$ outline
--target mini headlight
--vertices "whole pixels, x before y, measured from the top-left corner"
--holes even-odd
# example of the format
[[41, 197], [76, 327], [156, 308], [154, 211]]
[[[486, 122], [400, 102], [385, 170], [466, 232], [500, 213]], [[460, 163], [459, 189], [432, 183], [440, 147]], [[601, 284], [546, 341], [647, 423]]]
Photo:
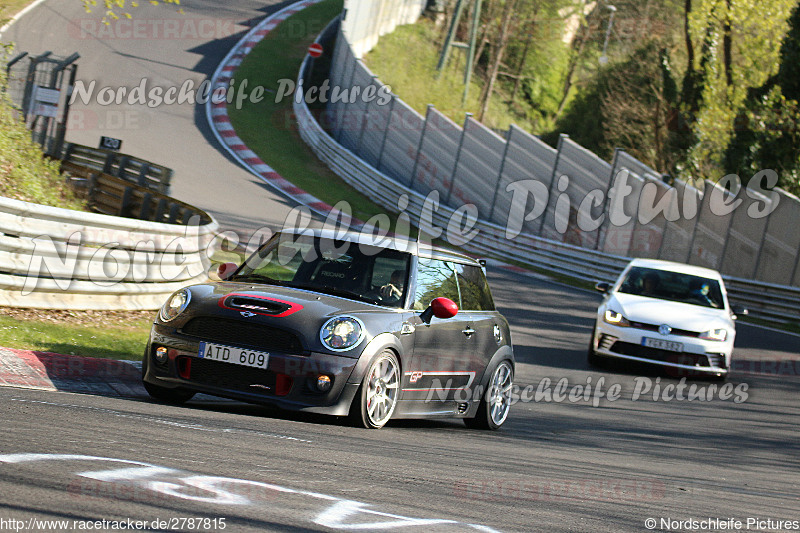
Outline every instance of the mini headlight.
[[320, 338], [323, 344], [328, 348], [335, 351], [343, 351], [351, 348], [356, 345], [362, 340], [365, 330], [362, 322], [354, 317], [346, 316], [339, 316], [328, 320], [323, 326], [320, 332]]
[[721, 342], [726, 340], [727, 336], [727, 330], [720, 328], [700, 333], [699, 338], [701, 339]]
[[620, 313], [614, 311], [610, 309], [607, 309], [604, 314], [604, 321], [617, 326], [626, 327], [630, 325], [628, 320]]
[[169, 321], [175, 318], [185, 310], [190, 301], [190, 292], [185, 289], [181, 289], [181, 290], [173, 294], [162, 307], [159, 314], [162, 321]]

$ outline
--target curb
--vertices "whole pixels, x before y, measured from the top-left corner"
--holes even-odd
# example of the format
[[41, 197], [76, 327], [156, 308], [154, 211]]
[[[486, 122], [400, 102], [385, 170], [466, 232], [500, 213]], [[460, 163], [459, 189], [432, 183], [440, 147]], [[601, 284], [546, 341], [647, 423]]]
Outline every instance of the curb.
[[[214, 102], [212, 97], [205, 104], [207, 120], [215, 137], [224, 149], [247, 170], [290, 200], [306, 206], [314, 212], [324, 217], [341, 216], [342, 222], [356, 228], [363, 227], [363, 222], [337, 210], [332, 206], [293, 184], [279, 174], [252, 151], [245, 144], [236, 134], [228, 114], [226, 101]], [[284, 20], [310, 6], [318, 3], [323, 0], [302, 0], [283, 9], [264, 19], [253, 27], [226, 55], [217, 67], [211, 79], [212, 95], [226, 90], [237, 69], [251, 50]], [[540, 280], [553, 281], [551, 278], [519, 267], [492, 260], [491, 263], [498, 268]]]
[[[216, 102], [213, 96], [206, 103], [206, 118], [216, 139], [229, 154], [245, 168], [281, 194], [293, 201], [306, 206], [313, 212], [324, 217], [341, 214], [343, 223], [362, 225], [361, 222], [337, 210], [332, 206], [293, 184], [279, 174], [250, 150], [236, 134], [228, 114], [226, 101]], [[253, 48], [284, 20], [310, 6], [318, 3], [323, 0], [304, 0], [286, 7], [266, 18], [257, 24], [231, 49], [218, 66], [211, 78], [211, 94], [225, 93], [236, 70]]]
[[141, 367], [134, 362], [67, 355], [48, 352], [0, 348], [0, 386], [52, 391], [73, 392], [127, 398], [148, 398], [141, 381]]

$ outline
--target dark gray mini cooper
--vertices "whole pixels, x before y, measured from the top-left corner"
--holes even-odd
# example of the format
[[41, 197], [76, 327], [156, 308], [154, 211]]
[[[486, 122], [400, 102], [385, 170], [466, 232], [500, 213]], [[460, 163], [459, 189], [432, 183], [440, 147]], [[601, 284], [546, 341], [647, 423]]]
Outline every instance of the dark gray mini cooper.
[[155, 318], [143, 361], [143, 379], [146, 390], [157, 400], [178, 403], [187, 401], [198, 392], [293, 410], [351, 417], [358, 424], [370, 428], [381, 428], [389, 419], [450, 417], [463, 418], [469, 427], [497, 429], [506, 421], [511, 403], [511, 391], [515, 365], [508, 323], [495, 308], [482, 265], [467, 256], [401, 239], [387, 237], [377, 246], [371, 236], [308, 230], [278, 233], [240, 266], [228, 262], [216, 271], [221, 281], [186, 287], [172, 295]]

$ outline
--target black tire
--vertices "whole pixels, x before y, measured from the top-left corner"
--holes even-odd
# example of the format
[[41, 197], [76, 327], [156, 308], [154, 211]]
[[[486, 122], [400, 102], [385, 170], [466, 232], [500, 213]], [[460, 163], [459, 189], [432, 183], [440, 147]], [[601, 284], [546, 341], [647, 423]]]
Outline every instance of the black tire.
[[[195, 392], [180, 388], [167, 388], [151, 384], [143, 380], [142, 383], [148, 394], [154, 399], [166, 403], [179, 405], [188, 401], [195, 396]], [[142, 364], [142, 378], [145, 376], [149, 362], [148, 354], [145, 353]]]
[[513, 384], [514, 370], [513, 366], [509, 360], [503, 360], [491, 372], [486, 391], [482, 394], [478, 410], [474, 418], [464, 418], [466, 427], [473, 429], [492, 430], [498, 430], [506, 421], [511, 404], [511, 392]]
[[354, 425], [371, 429], [378, 429], [384, 426], [390, 419], [396, 407], [400, 392], [401, 370], [397, 357], [392, 351], [386, 350], [373, 360], [366, 371], [358, 392], [351, 406], [350, 417]]

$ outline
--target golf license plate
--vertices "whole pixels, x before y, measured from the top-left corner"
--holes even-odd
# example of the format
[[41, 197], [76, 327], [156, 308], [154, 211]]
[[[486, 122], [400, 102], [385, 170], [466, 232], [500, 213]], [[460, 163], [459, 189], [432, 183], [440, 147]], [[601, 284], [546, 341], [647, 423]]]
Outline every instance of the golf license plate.
[[678, 342], [652, 338], [644, 337], [642, 340], [642, 345], [653, 348], [676, 352], [683, 352], [683, 344]]
[[200, 342], [198, 357], [217, 361], [264, 369], [268, 367], [269, 353], [241, 348], [215, 344], [207, 342]]

